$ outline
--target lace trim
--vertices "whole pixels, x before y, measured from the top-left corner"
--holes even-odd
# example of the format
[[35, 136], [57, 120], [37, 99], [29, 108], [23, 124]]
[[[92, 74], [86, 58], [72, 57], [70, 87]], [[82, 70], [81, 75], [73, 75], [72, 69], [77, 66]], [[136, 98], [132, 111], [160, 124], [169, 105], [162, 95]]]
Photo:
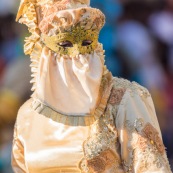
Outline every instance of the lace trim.
[[[119, 172], [123, 172], [122, 164], [121, 163], [121, 159], [117, 153], [118, 143], [116, 142], [117, 140], [117, 130], [115, 127], [113, 113], [117, 112], [112, 108], [119, 105], [126, 90], [126, 89], [119, 86], [117, 87], [119, 79], [118, 78], [114, 78], [113, 83], [113, 85], [108, 103], [107, 108], [104, 114], [91, 126], [90, 135], [84, 142], [83, 145], [84, 156], [79, 163], [79, 170], [80, 168], [82, 173], [101, 173], [105, 172], [105, 170], [109, 169], [109, 172], [112, 173]], [[113, 159], [111, 162], [110, 167], [107, 165], [109, 165], [103, 158], [103, 154], [106, 159], [106, 155]]]
[[162, 167], [166, 167], [169, 173], [170, 171], [169, 164], [164, 155], [165, 153], [165, 148], [163, 143], [156, 129], [149, 123], [148, 123], [144, 125], [144, 121], [141, 117], [140, 119], [137, 119], [133, 122], [129, 121], [129, 120], [125, 121], [124, 128], [127, 129], [127, 132], [129, 136], [129, 144], [131, 144], [132, 145], [128, 147], [128, 151], [130, 156], [130, 160], [127, 162], [128, 161], [123, 161], [124, 169], [125, 167], [126, 172], [131, 173], [135, 172], [134, 171], [134, 165], [139, 165], [136, 172], [139, 173], [145, 172], [146, 170], [150, 170], [150, 171], [159, 169]]
[[91, 127], [90, 136], [84, 141], [83, 146], [84, 157], [80, 161], [78, 166], [82, 173], [103, 173], [106, 171], [105, 170], [109, 169], [109, 172], [112, 173], [118, 172], [123, 169], [122, 168], [120, 156], [116, 153], [116, 148], [118, 144], [116, 143], [117, 139], [117, 131], [108, 112], [106, 112], [105, 115], [101, 116], [98, 121], [95, 122]]
[[[123, 103], [123, 97], [126, 90], [128, 90], [132, 97], [137, 94], [138, 94], [142, 97], [146, 98], [150, 96], [148, 90], [136, 83], [132, 83], [126, 80], [122, 79], [114, 78], [114, 85], [112, 89], [111, 94], [107, 106], [106, 112], [91, 126], [90, 135], [87, 139], [83, 144], [84, 157], [80, 161], [78, 166], [82, 173], [105, 173], [108, 169], [110, 173], [120, 172], [124, 172], [124, 169], [128, 173], [134, 173], [132, 172], [140, 173], [149, 169], [151, 170], [156, 170], [162, 167], [167, 167], [168, 172], [170, 170], [169, 165], [166, 159], [163, 154], [164, 147], [158, 132], [150, 123], [146, 124], [142, 118], [136, 119], [133, 123], [129, 120], [125, 121], [124, 127], [127, 131], [128, 145], [125, 149], [129, 156], [127, 160], [121, 161], [120, 155], [116, 153], [121, 149], [117, 140], [117, 130], [114, 123], [115, 122], [116, 114], [119, 105]], [[108, 166], [109, 164], [104, 160], [108, 155], [111, 161], [113, 157], [112, 165]], [[110, 151], [112, 152], [112, 155], [109, 155]], [[106, 153], [105, 155], [102, 153]]]
[[110, 72], [106, 72], [103, 76], [100, 88], [100, 93], [101, 98], [96, 109], [90, 114], [80, 115], [70, 115], [55, 111], [54, 109], [41, 102], [40, 100], [36, 99], [34, 99], [31, 105], [31, 108], [36, 111], [36, 112], [45, 116], [52, 119], [54, 121], [62, 123], [67, 125], [76, 126], [80, 125], [81, 126], [88, 126], [92, 124], [97, 120], [98, 120], [103, 113], [104, 113], [107, 103], [112, 87], [112, 75]]
[[131, 96], [135, 96], [133, 95], [140, 93], [138, 94], [142, 97], [145, 97], [146, 98], [150, 96], [150, 94], [148, 90], [144, 87], [140, 85], [136, 82], [132, 81], [134, 82], [131, 82], [125, 79], [121, 78], [114, 77], [115, 82], [114, 83], [114, 88], [118, 90], [126, 90], [128, 89], [131, 95]]
[[[79, 162], [79, 167], [82, 171], [83, 168], [81, 167], [86, 167], [86, 166], [88, 167], [88, 171], [94, 173], [102, 173], [107, 169], [111, 169], [109, 168], [113, 169], [114, 168], [114, 170], [119, 167], [120, 163], [120, 160], [118, 160], [116, 154], [110, 149], [106, 149], [108, 150], [103, 151], [99, 156], [95, 157], [92, 159], [88, 160], [82, 159], [80, 163]], [[111, 168], [112, 166], [113, 168]]]

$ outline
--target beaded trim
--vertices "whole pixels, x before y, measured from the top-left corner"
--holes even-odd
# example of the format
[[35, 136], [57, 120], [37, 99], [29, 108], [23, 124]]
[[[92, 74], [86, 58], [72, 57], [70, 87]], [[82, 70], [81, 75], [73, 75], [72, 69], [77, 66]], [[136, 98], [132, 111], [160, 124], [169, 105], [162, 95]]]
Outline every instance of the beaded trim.
[[112, 79], [112, 74], [109, 72], [104, 75], [103, 76], [100, 88], [101, 97], [100, 102], [95, 110], [89, 114], [83, 115], [71, 115], [65, 114], [61, 112], [56, 111], [52, 108], [48, 106], [44, 103], [37, 99], [34, 99], [31, 105], [31, 108], [38, 113], [43, 115], [48, 118], [50, 118], [54, 121], [65, 124], [65, 125], [76, 126], [88, 126], [92, 124], [97, 120], [98, 120], [103, 113], [104, 113], [111, 91], [113, 84]]

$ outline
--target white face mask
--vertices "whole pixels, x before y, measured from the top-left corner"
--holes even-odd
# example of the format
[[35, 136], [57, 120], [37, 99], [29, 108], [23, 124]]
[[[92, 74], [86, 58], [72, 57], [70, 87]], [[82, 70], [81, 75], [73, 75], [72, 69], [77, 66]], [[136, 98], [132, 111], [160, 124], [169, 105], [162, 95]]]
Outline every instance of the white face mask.
[[71, 58], [67, 55], [62, 56], [55, 54], [51, 53], [50, 49], [45, 47], [42, 52], [40, 60], [36, 79], [36, 83], [35, 96], [43, 102], [52, 108], [62, 113], [71, 114], [84, 114], [92, 112], [97, 106], [99, 99], [100, 99], [99, 94], [100, 85], [103, 73], [104, 64], [103, 53], [101, 56], [96, 50], [92, 54], [80, 55]]

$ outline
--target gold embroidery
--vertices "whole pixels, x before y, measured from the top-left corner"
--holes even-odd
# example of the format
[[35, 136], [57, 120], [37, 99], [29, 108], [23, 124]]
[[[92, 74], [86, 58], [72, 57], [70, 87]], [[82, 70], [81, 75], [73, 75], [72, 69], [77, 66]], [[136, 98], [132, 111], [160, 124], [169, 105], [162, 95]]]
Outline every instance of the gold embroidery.
[[[93, 124], [91, 126], [90, 136], [87, 139], [83, 144], [84, 157], [81, 162], [81, 165], [84, 165], [80, 167], [81, 171], [89, 173], [90, 172], [85, 170], [89, 169], [91, 173], [92, 172], [96, 173], [97, 172], [103, 172], [105, 168], [98, 165], [98, 163], [106, 162], [106, 166], [110, 165], [110, 173], [114, 173], [117, 169], [121, 169], [120, 167], [121, 165], [119, 156], [115, 154], [116, 152], [117, 131], [115, 127], [113, 118], [108, 108], [107, 109], [104, 115], [103, 115]], [[104, 160], [101, 159], [103, 156]], [[86, 162], [88, 164], [83, 164]], [[95, 163], [98, 162], [97, 164]]]
[[[115, 173], [114, 172], [120, 165], [120, 161], [116, 155], [111, 149], [108, 149], [104, 151], [100, 153], [101, 154], [91, 159], [85, 160], [85, 159], [81, 161], [79, 165], [80, 169], [82, 167], [81, 165], [85, 163], [85, 166], [89, 167], [88, 168], [88, 172], [97, 173], [103, 173], [105, 170], [110, 169], [111, 171], [111, 173]], [[111, 169], [112, 168], [114, 169]]]
[[126, 90], [128, 89], [131, 94], [131, 96], [134, 96], [134, 94], [139, 94], [142, 98], [143, 96], [147, 98], [147, 97], [151, 96], [150, 95], [147, 89], [144, 87], [140, 85], [136, 82], [131, 82], [125, 79], [115, 77], [114, 80], [115, 80], [114, 84], [114, 88], [119, 89], [126, 89]]
[[149, 123], [147, 123], [144, 128], [143, 131], [143, 132], [147, 137], [148, 139], [153, 140], [154, 140], [156, 135], [158, 135], [158, 133], [154, 127]]
[[141, 151], [136, 149], [134, 152], [133, 164], [136, 165], [138, 165], [137, 172], [138, 173], [144, 172], [150, 170], [152, 173], [152, 170], [155, 171], [160, 169], [161, 168], [165, 167], [167, 170], [167, 172], [171, 173], [170, 170], [169, 164], [166, 158], [162, 157], [155, 146], [148, 143], [146, 148], [141, 153]]
[[[141, 92], [146, 97], [150, 96], [149, 95], [148, 91], [144, 88], [141, 87], [135, 83], [132, 83], [126, 80], [115, 78], [114, 79], [114, 84], [113, 88], [111, 92], [113, 92], [109, 100], [109, 105], [107, 105], [107, 109], [104, 116], [103, 114], [91, 127], [91, 133], [89, 138], [84, 142], [83, 147], [84, 153], [84, 157], [81, 162], [81, 164], [80, 168], [84, 173], [86, 172], [90, 172], [88, 171], [87, 160], [91, 160], [96, 158], [99, 157], [100, 159], [100, 154], [104, 151], [109, 150], [107, 149], [113, 148], [116, 150], [115, 146], [117, 141], [116, 136], [117, 138], [117, 132], [115, 128], [114, 119], [115, 118], [117, 109], [119, 105], [126, 90], [127, 89], [130, 91], [131, 95], [138, 94], [138, 92]], [[142, 118], [140, 119], [136, 119], [132, 125], [130, 121], [126, 121], [125, 126], [125, 128], [128, 128], [129, 132], [129, 136], [135, 131], [140, 132], [142, 129], [144, 122]], [[131, 162], [129, 168], [127, 163], [126, 165], [127, 169], [125, 170], [131, 171], [133, 166], [133, 162]], [[133, 156], [133, 149], [129, 147], [128, 151], [131, 156]], [[143, 141], [138, 140], [138, 143], [142, 146], [140, 147], [144, 149], [144, 143], [141, 142]], [[114, 173], [118, 169], [116, 166], [112, 168], [111, 172]], [[118, 162], [121, 167], [120, 159], [117, 155], [117, 164]], [[131, 137], [129, 137], [130, 141]]]
[[109, 126], [106, 123], [103, 116], [102, 116], [92, 125], [91, 130], [92, 130], [89, 138], [85, 141], [84, 142], [83, 147], [85, 155], [85, 156], [87, 159], [91, 159], [97, 156], [103, 151], [108, 149], [109, 148], [113, 147], [115, 144], [114, 145], [115, 140], [117, 137], [116, 131], [112, 131], [114, 130]]
[[141, 118], [139, 118], [135, 120], [133, 124], [130, 120], [126, 120], [124, 124], [124, 127], [129, 131], [127, 132], [131, 132], [128, 134], [132, 135], [132, 132], [136, 131], [140, 131], [142, 129], [144, 122], [145, 121]]
[[136, 143], [137, 147], [138, 147], [142, 150], [140, 151], [145, 151], [145, 149], [146, 149], [148, 145], [147, 144], [147, 139], [144, 137], [140, 135], [138, 135], [137, 145]]
[[119, 163], [117, 160], [117, 156], [115, 154], [112, 150], [108, 149], [108, 150], [103, 151], [100, 155], [92, 159], [87, 161], [87, 166], [88, 164], [89, 170], [90, 170], [94, 173], [102, 173], [105, 169], [109, 168], [114, 165], [114, 167], [118, 167]]
[[163, 154], [165, 150], [165, 148], [162, 141], [159, 136], [159, 134], [155, 128], [149, 123], [147, 123], [142, 132], [145, 134], [148, 139], [150, 139], [151, 144], [157, 145], [156, 146], [157, 148], [160, 153]]
[[[130, 94], [132, 98], [135, 95], [139, 95], [140, 97], [144, 97], [146, 98], [150, 96], [150, 95], [147, 89], [141, 86], [137, 83], [135, 82], [131, 82], [125, 79], [114, 77], [114, 84], [113, 88], [114, 88], [116, 94], [112, 94], [114, 95], [111, 97], [109, 102], [112, 107], [112, 113], [115, 119], [116, 119], [117, 114], [117, 110], [118, 110], [120, 103], [121, 105], [125, 102], [123, 102], [123, 97], [127, 90]], [[121, 126], [118, 121], [117, 123], [117, 127]], [[116, 92], [117, 90], [117, 94]]]
[[[124, 123], [124, 129], [127, 130], [128, 135], [128, 139], [127, 140], [132, 144], [127, 147], [129, 148], [124, 148], [125, 151], [129, 153], [130, 159], [128, 161], [124, 160], [123, 160], [122, 164], [123, 163], [124, 168], [127, 173], [131, 173], [133, 172], [133, 168], [134, 152], [135, 148], [138, 148], [137, 143], [139, 144], [141, 141], [138, 140], [139, 134], [136, 132], [138, 132], [143, 128], [144, 120], [142, 118], [138, 118], [133, 122], [129, 121], [131, 120], [126, 120]], [[140, 147], [143, 148], [144, 146], [144, 144], [141, 145]]]
[[133, 122], [129, 121], [130, 120], [125, 121], [124, 127], [127, 130], [129, 143], [128, 150], [130, 158], [131, 159], [127, 161], [123, 161], [124, 169], [125, 167], [126, 172], [131, 173], [133, 172], [134, 165], [139, 165], [137, 169], [140, 171], [136, 173], [140, 173], [145, 171], [149, 169], [151, 170], [153, 169], [155, 170], [162, 167], [167, 167], [167, 170], [170, 170], [169, 165], [167, 161], [162, 155], [164, 154], [165, 150], [163, 143], [156, 129], [149, 123], [147, 123], [144, 127], [144, 120], [142, 119], [137, 119]]
[[114, 106], [116, 104], [120, 104], [120, 103], [125, 92], [125, 89], [124, 88], [120, 89], [113, 88], [112, 92], [111, 93], [110, 100], [109, 98], [109, 103]]
[[87, 165], [89, 169], [92, 173], [103, 173], [104, 169], [105, 171], [106, 165], [106, 164], [103, 158], [97, 157], [95, 158], [94, 158], [90, 160], [87, 161]]
[[[55, 35], [62, 32], [66, 32], [70, 31], [72, 27], [76, 26], [80, 26], [82, 29], [87, 30], [96, 30], [100, 31], [103, 26], [105, 22], [105, 17], [103, 13], [100, 10], [88, 7], [79, 8], [75, 9], [75, 13], [74, 11], [62, 10], [66, 8], [66, 6], [64, 5], [62, 5], [57, 7], [55, 6], [49, 8], [51, 9], [47, 9], [47, 7], [44, 13], [43, 11], [44, 16], [42, 21], [40, 22], [39, 27], [42, 33], [50, 35]], [[62, 13], [60, 12], [58, 16], [58, 11], [62, 11], [61, 10], [65, 11]], [[53, 28], [53, 29], [48, 27], [50, 24]], [[47, 13], [47, 14], [45, 13], [46, 11]], [[75, 20], [74, 18], [75, 15]]]
[[164, 154], [165, 150], [164, 144], [163, 143], [160, 137], [157, 135], [155, 138], [155, 143], [159, 152], [163, 154]]

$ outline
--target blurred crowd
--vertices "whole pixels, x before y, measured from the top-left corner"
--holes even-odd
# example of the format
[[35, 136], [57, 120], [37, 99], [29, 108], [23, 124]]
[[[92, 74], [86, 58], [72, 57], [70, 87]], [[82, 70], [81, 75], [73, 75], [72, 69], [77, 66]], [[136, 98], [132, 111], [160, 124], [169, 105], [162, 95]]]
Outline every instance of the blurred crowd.
[[[158, 118], [162, 132], [164, 143], [166, 147], [171, 166], [173, 167], [173, 139], [172, 135], [173, 129], [173, 0], [100, 0], [91, 0], [91, 6], [101, 9], [106, 16], [106, 24], [101, 32], [99, 40], [103, 44], [106, 51], [106, 64], [115, 77], [116, 76], [128, 79], [131, 81], [135, 81], [148, 88], [152, 96], [155, 105]], [[1, 0], [0, 3], [0, 84], [0, 173], [12, 173], [10, 162], [11, 149], [13, 134], [13, 129], [17, 112], [21, 104], [30, 97], [31, 93], [30, 88], [30, 59], [23, 54], [23, 43], [24, 38], [27, 34], [27, 28], [15, 22], [15, 16], [19, 2], [17, 4], [15, 0], [4, 1], [6, 0]]]

